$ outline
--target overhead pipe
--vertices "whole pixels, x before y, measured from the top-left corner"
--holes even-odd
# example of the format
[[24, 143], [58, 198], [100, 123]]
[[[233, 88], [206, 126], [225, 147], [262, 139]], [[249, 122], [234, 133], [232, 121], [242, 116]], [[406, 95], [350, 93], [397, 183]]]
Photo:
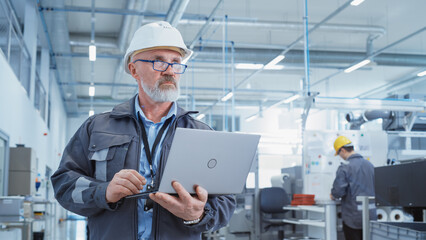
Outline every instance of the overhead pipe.
[[166, 17], [165, 20], [175, 27], [179, 24], [179, 22], [182, 17], [189, 2], [189, 0], [173, 0], [173, 2], [171, 4]]
[[[256, 19], [242, 19], [229, 17], [229, 26], [254, 27], [273, 29], [303, 29], [303, 24], [298, 22], [265, 21], [259, 21]], [[379, 26], [363, 25], [335, 24], [321, 24], [320, 29], [327, 31], [350, 32], [369, 33], [380, 36], [384, 35], [386, 31], [383, 27]], [[141, 12], [136, 10], [124, 9], [100, 8], [95, 8], [95, 13], [104, 14], [140, 16], [163, 18], [167, 17], [167, 13], [148, 11]], [[185, 14], [179, 22], [181, 24], [205, 25], [208, 20], [214, 25], [218, 24], [222, 21], [221, 17], [209, 19], [208, 16], [196, 14]], [[75, 12], [91, 13], [91, 8], [85, 7], [66, 6], [61, 8], [48, 6], [40, 6], [41, 11], [52, 11]], [[308, 28], [312, 28], [320, 23], [310, 23]], [[150, 20], [147, 22], [154, 21], [155, 20]]]
[[[347, 65], [341, 65], [344, 64], [349, 64], [365, 56], [365, 53], [359, 52], [340, 52], [330, 51], [310, 50], [310, 63], [311, 67], [329, 68], [324, 64], [336, 64], [330, 68], [343, 69], [347, 68]], [[426, 55], [405, 54], [391, 53], [382, 53], [374, 58], [375, 64], [383, 66], [397, 66], [418, 67], [422, 67], [426, 65]], [[277, 50], [247, 49], [236, 49], [235, 56], [235, 62], [261, 62], [266, 61], [279, 53]], [[217, 59], [216, 63], [220, 63], [221, 54], [217, 52], [220, 48], [213, 48], [207, 47], [200, 51], [195, 51], [197, 58], [192, 60], [196, 62], [204, 62], [215, 63], [213, 60]], [[303, 50], [291, 50], [286, 55], [287, 63], [283, 64], [286, 66], [303, 63]], [[63, 57], [88, 57], [87, 53], [77, 53], [79, 52], [67, 53], [57, 52], [53, 55]], [[120, 59], [124, 56], [120, 54], [98, 54], [97, 57], [102, 58], [109, 58]], [[235, 42], [235, 46], [239, 45]], [[315, 82], [313, 85], [319, 84]], [[329, 75], [328, 78], [332, 78]]]
[[[291, 29], [298, 30], [304, 28], [304, 24], [299, 22], [268, 21], [248, 20], [241, 20], [230, 17], [229, 20], [229, 27], [250, 27], [268, 29]], [[362, 25], [340, 24], [324, 24], [319, 27], [322, 31], [345, 32], [364, 33], [368, 33], [378, 37], [383, 36], [386, 32], [385, 28], [380, 26]], [[185, 19], [185, 15], [179, 24], [186, 25], [202, 25], [206, 23], [206, 20]], [[222, 20], [221, 17], [217, 17], [210, 20], [212, 26], [219, 25]], [[312, 28], [319, 23], [309, 23], [307, 27]]]
[[368, 110], [359, 115], [352, 112], [347, 113], [345, 118], [350, 124], [350, 130], [359, 130], [361, 126], [362, 125], [367, 122], [370, 121], [378, 119], [389, 120], [394, 116], [394, 112], [385, 110]]
[[[129, 34], [131, 22], [131, 16], [129, 15], [125, 15], [122, 22], [121, 29], [119, 35], [117, 45], [118, 43], [118, 49], [123, 55], [119, 58], [119, 62], [116, 66], [115, 74], [113, 79], [113, 83], [115, 83], [121, 79], [124, 71], [123, 68], [123, 62], [124, 54], [125, 52]], [[135, 0], [129, 0], [126, 5], [126, 9], [130, 10], [135, 8]], [[148, 0], [144, 0], [146, 1], [143, 1], [140, 10], [139, 8], [140, 12], [145, 12], [147, 6]], [[111, 95], [113, 99], [117, 98], [118, 91], [116, 88], [112, 88]], [[144, 15], [139, 15], [139, 18], [137, 22], [137, 26], [135, 27], [138, 27], [142, 21], [144, 17]]]
[[[141, 15], [151, 17], [155, 17], [162, 18], [166, 17], [166, 13], [155, 12], [151, 11], [146, 11], [142, 12], [135, 10], [122, 9], [108, 8], [95, 8], [94, 11], [97, 14], [103, 14], [120, 15], [141, 16]], [[51, 6], [40, 6], [40, 10], [42, 11], [51, 12], [70, 12], [91, 13], [92, 9], [89, 7], [84, 7], [78, 6], [80, 7], [70, 6], [59, 7]]]
[[[127, 43], [127, 37], [129, 33], [129, 28], [131, 21], [131, 16], [127, 15], [126, 14], [123, 18], [123, 20], [120, 28], [120, 32], [118, 36], [117, 45], [118, 48], [120, 52], [124, 52], [125, 51], [125, 47]], [[135, 0], [127, 0], [126, 9], [130, 10], [135, 8]]]

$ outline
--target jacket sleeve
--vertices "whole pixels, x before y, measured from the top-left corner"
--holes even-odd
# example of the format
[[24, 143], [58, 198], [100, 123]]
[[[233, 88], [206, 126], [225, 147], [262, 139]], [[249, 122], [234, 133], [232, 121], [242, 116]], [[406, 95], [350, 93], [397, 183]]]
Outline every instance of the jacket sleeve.
[[214, 231], [219, 229], [227, 225], [235, 210], [236, 205], [236, 201], [234, 195], [222, 195], [224, 196], [209, 197], [209, 198], [205, 206], [205, 215], [202, 220], [202, 221], [197, 224], [191, 225], [187, 225], [187, 227], [191, 228], [195, 231], [200, 232], [208, 231], [209, 230]]
[[331, 194], [332, 194], [334, 198], [341, 198], [345, 196], [347, 192], [347, 190], [349, 183], [348, 183], [346, 174], [345, 167], [344, 165], [340, 165], [336, 173], [336, 177], [333, 183], [333, 186], [331, 190]]
[[96, 180], [93, 176], [93, 168], [88, 158], [89, 152], [88, 148], [90, 139], [89, 128], [93, 118], [89, 118], [79, 129], [71, 139], [64, 151], [58, 170], [52, 175], [51, 179], [57, 201], [66, 209], [77, 214], [88, 217], [95, 215], [107, 209], [114, 210], [106, 201], [105, 197], [106, 189], [109, 183]]

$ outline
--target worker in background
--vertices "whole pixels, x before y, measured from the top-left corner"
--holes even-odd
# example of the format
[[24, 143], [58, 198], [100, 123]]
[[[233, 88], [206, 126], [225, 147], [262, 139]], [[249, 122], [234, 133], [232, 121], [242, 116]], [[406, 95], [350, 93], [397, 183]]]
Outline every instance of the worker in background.
[[[346, 240], [362, 240], [362, 212], [361, 203], [356, 201], [356, 196], [375, 196], [374, 183], [374, 166], [360, 155], [354, 152], [354, 147], [351, 141], [344, 136], [340, 136], [334, 141], [335, 156], [339, 155], [342, 159], [346, 160], [349, 164], [341, 164], [336, 173], [336, 177], [334, 181], [330, 196], [332, 200], [341, 199], [342, 211], [343, 229]], [[370, 204], [370, 220], [376, 220], [376, 211], [374, 204]]]
[[236, 202], [233, 195], [209, 196], [207, 191], [199, 186], [194, 186], [196, 195], [190, 195], [178, 181], [171, 184], [179, 195], [174, 196], [164, 193], [151, 193], [148, 200], [134, 198], [125, 200], [123, 197], [144, 191], [158, 185], [176, 128], [212, 129], [207, 125], [194, 119], [190, 114], [195, 112], [186, 112], [176, 104], [179, 94], [179, 79], [188, 67], [181, 62], [189, 58], [192, 53], [185, 45], [180, 32], [167, 22], [162, 21], [147, 24], [141, 27], [135, 32], [124, 58], [124, 69], [138, 82], [138, 94], [127, 102], [115, 106], [112, 111], [90, 116], [71, 139], [64, 152], [59, 168], [52, 177], [52, 181], [58, 202], [65, 208], [80, 215], [88, 217], [88, 239], [201, 239], [201, 232], [218, 229], [226, 225], [234, 211]]

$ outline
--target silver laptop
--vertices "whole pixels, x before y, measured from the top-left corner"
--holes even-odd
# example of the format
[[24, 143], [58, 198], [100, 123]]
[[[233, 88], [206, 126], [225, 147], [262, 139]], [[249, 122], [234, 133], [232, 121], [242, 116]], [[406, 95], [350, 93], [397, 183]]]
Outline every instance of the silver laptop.
[[147, 198], [149, 193], [157, 192], [158, 191], [172, 194], [176, 193], [171, 185], [172, 181], [176, 181], [182, 184], [185, 189], [190, 193], [194, 193], [194, 185], [198, 185], [207, 190], [209, 194], [238, 194], [242, 192], [258, 146], [260, 135], [213, 131], [183, 128], [177, 128], [175, 134], [159, 188], [154, 191], [141, 193], [125, 197], [128, 198], [136, 197]]

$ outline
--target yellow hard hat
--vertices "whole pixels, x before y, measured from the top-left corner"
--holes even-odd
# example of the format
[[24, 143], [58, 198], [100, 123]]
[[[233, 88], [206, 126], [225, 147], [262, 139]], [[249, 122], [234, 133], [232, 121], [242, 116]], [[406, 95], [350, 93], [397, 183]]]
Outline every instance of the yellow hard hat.
[[336, 157], [338, 154], [338, 152], [340, 148], [344, 146], [352, 143], [347, 137], [343, 136], [340, 136], [335, 140], [334, 144], [335, 154]]

